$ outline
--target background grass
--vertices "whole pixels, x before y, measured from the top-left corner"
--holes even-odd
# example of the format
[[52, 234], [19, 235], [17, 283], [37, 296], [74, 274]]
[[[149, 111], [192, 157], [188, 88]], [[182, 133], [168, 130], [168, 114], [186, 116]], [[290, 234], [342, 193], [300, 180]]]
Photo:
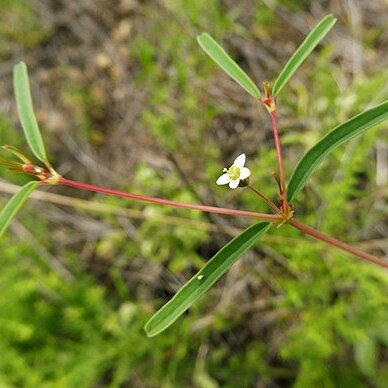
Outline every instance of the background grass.
[[[0, 385], [7, 387], [133, 387], [312, 387], [385, 387], [388, 383], [388, 277], [385, 271], [307, 238], [286, 226], [268, 235], [231, 270], [227, 276], [166, 333], [148, 340], [142, 327], [155, 310], [168, 300], [188, 278], [249, 221], [148, 205], [57, 187], [49, 191], [66, 197], [53, 197], [43, 192], [44, 201], [30, 200], [0, 243]], [[231, 191], [213, 184], [224, 166], [245, 151], [254, 184], [276, 201], [276, 188], [272, 176], [276, 163], [269, 120], [263, 110], [207, 58], [194, 39], [203, 30], [219, 39], [241, 66], [259, 83], [274, 79], [298, 44], [320, 18], [331, 11], [339, 20], [334, 29], [298, 72], [279, 97], [281, 134], [288, 176], [304, 151], [338, 123], [388, 98], [387, 50], [388, 46], [387, 9], [383, 2], [274, 1], [183, 0], [115, 1], [16, 0], [0, 2], [0, 144], [11, 144], [27, 150], [17, 119], [11, 84], [12, 66], [22, 59], [28, 64], [36, 110], [52, 161], [60, 173], [73, 179], [176, 200], [268, 212], [267, 208], [246, 190]], [[387, 255], [387, 124], [382, 124], [335, 152], [320, 168], [294, 204], [299, 217], [320, 230], [383, 257]], [[7, 192], [6, 181], [22, 185], [27, 178], [12, 175], [3, 169], [0, 190]], [[67, 197], [86, 199], [70, 202], [71, 206], [64, 206]], [[10, 194], [3, 193], [0, 200], [5, 203]]]

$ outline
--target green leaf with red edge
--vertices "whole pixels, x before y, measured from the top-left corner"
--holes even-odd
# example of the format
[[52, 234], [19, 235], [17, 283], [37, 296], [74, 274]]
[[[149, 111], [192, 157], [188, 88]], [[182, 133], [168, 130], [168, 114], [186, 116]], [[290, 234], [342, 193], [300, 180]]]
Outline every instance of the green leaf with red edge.
[[171, 325], [229, 269], [261, 236], [269, 230], [271, 224], [267, 222], [261, 222], [255, 224], [247, 229], [228, 243], [193, 277], [180, 289], [170, 301], [166, 304], [149, 320], [145, 326], [145, 331], [149, 337], [155, 336], [165, 330]]

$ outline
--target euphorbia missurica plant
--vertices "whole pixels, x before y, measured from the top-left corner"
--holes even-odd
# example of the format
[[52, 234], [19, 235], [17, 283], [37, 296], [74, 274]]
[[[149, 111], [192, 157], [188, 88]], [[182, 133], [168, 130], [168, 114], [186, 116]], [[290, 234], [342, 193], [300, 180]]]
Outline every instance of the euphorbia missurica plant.
[[0, 235], [2, 235], [10, 222], [32, 191], [43, 185], [64, 185], [76, 188], [158, 204], [221, 214], [259, 219], [261, 222], [255, 223], [229, 242], [193, 277], [146, 324], [145, 329], [149, 336], [157, 335], [168, 327], [203, 294], [264, 234], [274, 225], [278, 227], [288, 225], [316, 238], [356, 256], [387, 269], [388, 262], [324, 234], [313, 228], [302, 223], [296, 219], [297, 210], [292, 205], [294, 198], [303, 188], [309, 178], [325, 156], [345, 142], [351, 139], [388, 118], [388, 100], [361, 113], [336, 127], [305, 153], [295, 168], [287, 183], [285, 178], [278, 128], [277, 111], [278, 107], [277, 100], [279, 94], [289, 79], [311, 52], [332, 28], [337, 20], [329, 14], [320, 21], [295, 52], [273, 84], [263, 82], [263, 94], [250, 78], [209, 34], [205, 33], [198, 36], [198, 42], [202, 49], [235, 81], [255, 99], [267, 109], [272, 125], [274, 141], [277, 157], [278, 169], [275, 178], [279, 194], [278, 201], [273, 202], [251, 184], [249, 179], [252, 173], [246, 165], [246, 154], [237, 155], [232, 165], [224, 170], [216, 182], [219, 185], [227, 185], [232, 189], [245, 186], [268, 204], [273, 212], [266, 214], [241, 210], [184, 203], [137, 194], [128, 193], [69, 180], [57, 173], [48, 160], [41, 134], [34, 114], [26, 65], [22, 62], [14, 67], [14, 88], [19, 117], [29, 146], [36, 158], [42, 162], [41, 166], [36, 165], [18, 149], [7, 145], [2, 148], [10, 152], [20, 160], [19, 162], [1, 157], [0, 164], [7, 166], [11, 170], [28, 174], [38, 179], [28, 183], [5, 205], [0, 214]]

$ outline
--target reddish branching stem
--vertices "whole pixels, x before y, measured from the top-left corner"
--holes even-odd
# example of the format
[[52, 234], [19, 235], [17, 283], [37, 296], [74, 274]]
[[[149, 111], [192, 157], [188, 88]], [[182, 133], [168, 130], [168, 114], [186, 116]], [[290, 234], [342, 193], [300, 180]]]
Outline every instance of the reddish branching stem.
[[[222, 208], [203, 205], [199, 205], [184, 203], [163, 199], [109, 189], [102, 187], [87, 184], [70, 180], [62, 177], [58, 178], [58, 184], [62, 184], [68, 186], [84, 190], [105, 194], [128, 198], [145, 202], [182, 208], [212, 213], [236, 216], [250, 217], [267, 221], [277, 224], [281, 223], [284, 218], [280, 215], [275, 215], [244, 211], [233, 209]], [[359, 257], [363, 259], [374, 263], [388, 269], [388, 263], [374, 256], [364, 252], [345, 243], [324, 234], [294, 219], [286, 220], [286, 223], [303, 232], [327, 243]]]
[[276, 110], [274, 110], [269, 112], [270, 114], [272, 124], [274, 140], [277, 156], [279, 172], [280, 184], [280, 189], [281, 207], [283, 212], [286, 213], [288, 212], [288, 205], [286, 195], [286, 187], [284, 170], [280, 143], [278, 131], [278, 125], [277, 121]]
[[301, 231], [304, 233], [316, 238], [329, 244], [345, 251], [361, 258], [365, 260], [373, 263], [385, 268], [388, 268], [388, 262], [382, 260], [376, 257], [347, 244], [332, 237], [326, 235], [320, 232], [315, 229], [300, 222], [295, 219], [288, 220], [288, 224]]
[[202, 205], [197, 205], [173, 201], [165, 199], [124, 192], [105, 188], [74, 181], [61, 177], [57, 183], [72, 187], [89, 191], [111, 195], [157, 204], [170, 206], [179, 208], [183, 208], [205, 212], [236, 216], [250, 217], [272, 222], [279, 222], [282, 218], [282, 216], [245, 211]]

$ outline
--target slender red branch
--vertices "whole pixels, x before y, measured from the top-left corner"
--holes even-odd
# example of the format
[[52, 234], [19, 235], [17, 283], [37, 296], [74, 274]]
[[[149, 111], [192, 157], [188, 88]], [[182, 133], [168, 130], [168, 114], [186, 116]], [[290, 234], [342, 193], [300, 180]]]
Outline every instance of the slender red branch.
[[132, 199], [151, 203], [195, 210], [205, 212], [236, 216], [240, 216], [256, 218], [269, 221], [276, 222], [282, 219], [282, 217], [277, 215], [266, 214], [254, 212], [244, 211], [233, 209], [222, 208], [203, 205], [198, 205], [179, 202], [158, 198], [136, 194], [119, 191], [74, 181], [61, 177], [60, 177], [57, 184], [62, 184], [68, 186], [84, 190]]
[[281, 149], [278, 131], [278, 126], [276, 113], [276, 109], [269, 112], [270, 114], [273, 130], [274, 141], [276, 150], [279, 170], [280, 186], [281, 191], [282, 209], [285, 213], [287, 211], [288, 205], [287, 206], [286, 189], [285, 178], [283, 164]]
[[345, 251], [359, 257], [363, 259], [374, 263], [385, 268], [388, 268], [388, 262], [382, 260], [374, 256], [360, 250], [345, 243], [334, 238], [324, 234], [311, 227], [304, 224], [294, 219], [288, 221], [288, 224], [305, 233], [316, 238]]
[[[256, 218], [277, 223], [283, 220], [282, 216], [245, 211], [201, 205], [197, 205], [179, 202], [136, 194], [119, 191], [74, 181], [59, 176], [57, 183], [76, 188], [89, 191], [111, 195], [152, 203], [207, 212], [235, 216], [242, 216]], [[326, 235], [309, 226], [306, 225], [294, 219], [289, 219], [287, 223], [299, 230], [305, 233], [354, 255], [388, 269], [388, 263], [374, 256], [364, 252], [332, 237]]]

